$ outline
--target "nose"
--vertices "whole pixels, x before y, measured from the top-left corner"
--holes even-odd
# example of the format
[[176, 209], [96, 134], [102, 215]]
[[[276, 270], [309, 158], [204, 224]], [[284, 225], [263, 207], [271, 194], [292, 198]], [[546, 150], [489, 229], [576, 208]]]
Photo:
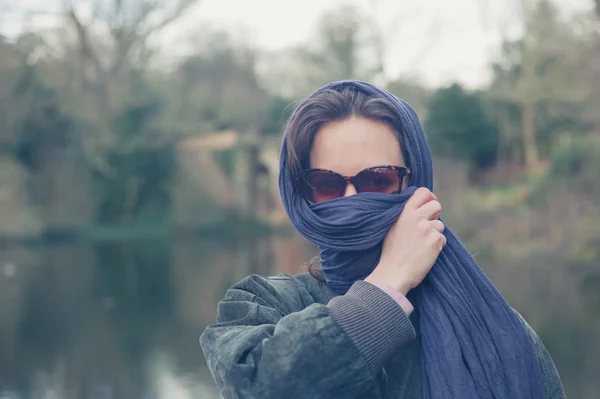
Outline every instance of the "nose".
[[357, 191], [354, 185], [350, 182], [348, 182], [345, 189], [344, 196], [345, 197], [357, 194]]

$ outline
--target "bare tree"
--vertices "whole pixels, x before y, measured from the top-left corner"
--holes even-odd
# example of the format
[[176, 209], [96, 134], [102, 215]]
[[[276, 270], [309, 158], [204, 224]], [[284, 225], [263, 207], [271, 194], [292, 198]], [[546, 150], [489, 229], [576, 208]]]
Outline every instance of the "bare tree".
[[537, 173], [541, 166], [535, 122], [538, 106], [544, 104], [564, 104], [581, 103], [586, 97], [585, 87], [577, 84], [574, 74], [574, 65], [577, 61], [576, 43], [565, 29], [559, 25], [555, 7], [547, 0], [532, 3], [526, 0], [522, 1], [525, 32], [523, 38], [511, 44], [512, 50], [505, 48], [504, 61], [509, 64], [503, 72], [504, 78], [496, 79], [491, 88], [492, 97], [511, 104], [520, 110], [521, 118], [520, 128], [525, 162], [529, 173]]
[[[77, 0], [63, 0], [63, 15], [75, 32], [79, 56], [87, 73], [85, 78], [107, 83], [97, 85], [101, 109], [106, 112], [113, 101], [111, 94], [117, 91], [132, 69], [143, 69], [149, 53], [148, 41], [151, 36], [158, 33], [181, 17], [198, 0], [178, 0], [171, 2], [167, 0], [96, 0], [93, 4], [92, 16], [89, 22], [85, 22], [78, 12]], [[104, 49], [97, 45], [100, 30], [107, 32], [109, 37], [103, 39], [108, 43]]]
[[[151, 152], [167, 139], [165, 130], [160, 128], [158, 119], [142, 115], [156, 115], [160, 109], [155, 97], [138, 94], [148, 87], [144, 79], [149, 72], [147, 66], [153, 53], [151, 39], [176, 22], [195, 4], [197, 0], [98, 0], [91, 1], [75, 0], [62, 0], [59, 16], [64, 22], [58, 42], [63, 54], [53, 57], [56, 62], [64, 71], [54, 72], [62, 77], [61, 92], [66, 101], [68, 112], [84, 123], [83, 128], [77, 130], [79, 144], [88, 167], [109, 187], [105, 191], [116, 190], [123, 206], [123, 217], [128, 218], [139, 204], [143, 188], [140, 177], [122, 165], [112, 161], [117, 156], [133, 165], [138, 154]], [[135, 123], [146, 123], [134, 129], [135, 134], [127, 133], [127, 121], [134, 113], [137, 119]]]
[[[86, 105], [80, 108], [91, 118], [97, 131], [89, 132], [83, 138], [83, 146], [87, 161], [98, 171], [106, 175], [114, 174], [104, 155], [108, 151], [116, 146], [122, 146], [124, 151], [128, 150], [111, 129], [110, 123], [129, 99], [132, 86], [144, 72], [152, 54], [150, 39], [180, 19], [199, 0], [93, 0], [88, 18], [82, 11], [83, 0], [63, 0], [60, 16], [65, 20], [68, 29], [65, 44], [70, 60], [65, 59], [65, 67], [71, 68], [71, 79], [73, 106], [78, 107], [80, 102], [86, 101]], [[139, 144], [139, 140], [134, 140], [131, 144]], [[74, 38], [74, 42], [69, 42], [69, 36]]]

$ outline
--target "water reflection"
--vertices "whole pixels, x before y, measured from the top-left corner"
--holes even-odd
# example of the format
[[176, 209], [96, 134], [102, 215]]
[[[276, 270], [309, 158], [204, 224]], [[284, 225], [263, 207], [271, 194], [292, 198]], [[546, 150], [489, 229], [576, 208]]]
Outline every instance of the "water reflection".
[[[200, 332], [215, 319], [216, 303], [230, 285], [250, 273], [297, 272], [293, 268], [302, 263], [301, 248], [307, 247], [294, 236], [279, 236], [233, 242], [198, 239], [172, 242], [150, 241], [88, 245], [55, 245], [43, 247], [7, 247], [0, 249], [0, 307], [0, 398], [218, 398], [208, 371], [205, 367], [198, 342]], [[297, 248], [297, 255], [291, 257], [286, 248]]]
[[[298, 272], [314, 253], [314, 248], [295, 235], [276, 235], [243, 240], [212, 240], [201, 238], [171, 241], [134, 241], [118, 243], [35, 246], [7, 246], [0, 248], [0, 399], [51, 398], [72, 399], [155, 398], [160, 399], [219, 398], [197, 342], [200, 332], [215, 319], [216, 303], [231, 284], [251, 273], [271, 274]], [[546, 270], [533, 264], [529, 267], [518, 266], [486, 270], [512, 304], [523, 313], [542, 337], [558, 365], [570, 398], [596, 398], [600, 388], [597, 373], [600, 366], [600, 295], [600, 280], [597, 275], [580, 275], [559, 270]]]

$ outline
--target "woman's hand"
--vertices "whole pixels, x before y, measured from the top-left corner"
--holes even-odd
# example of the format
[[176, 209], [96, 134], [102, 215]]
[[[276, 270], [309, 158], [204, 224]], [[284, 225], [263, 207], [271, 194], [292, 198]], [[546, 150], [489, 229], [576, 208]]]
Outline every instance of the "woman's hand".
[[384, 240], [380, 260], [374, 271], [364, 280], [368, 282], [386, 284], [405, 295], [423, 280], [432, 267], [446, 243], [446, 239], [443, 234], [444, 225], [439, 219], [442, 208], [435, 195], [426, 188], [419, 188], [407, 202], [401, 215], [388, 232]]

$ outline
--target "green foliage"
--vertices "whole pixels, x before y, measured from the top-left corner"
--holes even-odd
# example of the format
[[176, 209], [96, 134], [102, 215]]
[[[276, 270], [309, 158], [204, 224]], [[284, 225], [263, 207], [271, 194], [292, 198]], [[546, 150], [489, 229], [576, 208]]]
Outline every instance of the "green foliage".
[[109, 148], [104, 155], [110, 168], [109, 172], [93, 168], [97, 188], [99, 204], [97, 218], [98, 222], [130, 222], [144, 214], [146, 218], [156, 218], [167, 213], [170, 202], [170, 185], [175, 166], [175, 150], [173, 145], [165, 139], [165, 133], [160, 130], [160, 126], [157, 122], [160, 118], [163, 105], [160, 100], [146, 92], [145, 100], [131, 105], [117, 114], [110, 124], [111, 130], [118, 138], [118, 144]]
[[274, 96], [270, 102], [268, 118], [263, 129], [263, 132], [269, 135], [280, 135], [282, 132], [287, 121], [293, 110], [292, 102], [279, 96]]
[[589, 132], [593, 129], [593, 125], [584, 117], [584, 108], [578, 104], [569, 103], [563, 104], [540, 104], [537, 108], [535, 124], [537, 135], [542, 153], [546, 155], [552, 155], [554, 144], [562, 137], [566, 135], [573, 136], [579, 134], [584, 134]]
[[39, 79], [37, 69], [32, 66], [27, 66], [21, 70], [12, 92], [12, 98], [14, 123], [13, 140], [9, 144], [8, 148], [12, 148], [14, 154], [20, 162], [31, 170], [36, 171], [45, 166], [43, 160], [47, 152], [54, 148], [67, 146], [72, 138], [74, 121], [64, 114], [56, 90], [43, 84]]
[[495, 122], [487, 116], [482, 102], [476, 94], [467, 92], [459, 84], [454, 84], [448, 87], [440, 89], [434, 93], [429, 103], [425, 125], [427, 136], [433, 151], [439, 154], [467, 161], [474, 169], [485, 168], [493, 165], [496, 159], [499, 137], [499, 130]]
[[536, 203], [547, 202], [553, 197], [564, 191], [577, 198], [578, 203], [595, 203], [600, 211], [600, 141], [596, 138], [574, 138], [562, 144], [554, 153], [547, 173], [535, 184], [532, 194], [532, 201]]
[[553, 156], [548, 175], [553, 178], [560, 178], [589, 183], [597, 183], [600, 187], [600, 142], [596, 139], [582, 138], [584, 139], [573, 139], [561, 147]]

